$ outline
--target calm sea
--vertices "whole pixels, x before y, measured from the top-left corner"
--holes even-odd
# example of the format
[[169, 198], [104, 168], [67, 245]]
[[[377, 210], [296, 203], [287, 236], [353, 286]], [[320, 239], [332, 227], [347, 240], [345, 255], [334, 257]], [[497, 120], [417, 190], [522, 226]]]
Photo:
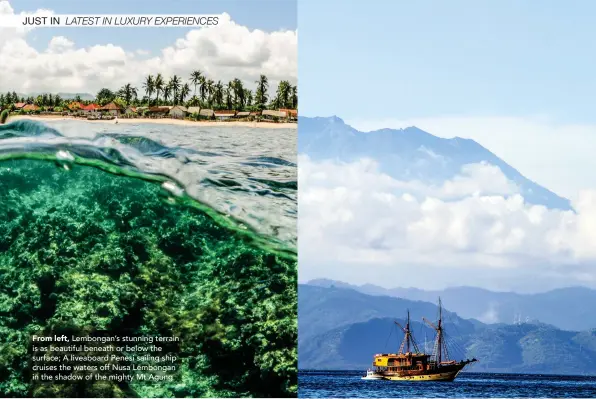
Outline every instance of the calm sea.
[[533, 398], [561, 398], [566, 397], [581, 398], [596, 397], [596, 377], [576, 376], [501, 374], [461, 373], [454, 382], [427, 382], [421, 383], [386, 381], [369, 381], [359, 379], [364, 373], [360, 371], [300, 371], [299, 376], [299, 397], [310, 398], [322, 397], [331, 398], [346, 398], [351, 397], [374, 398], [400, 398], [404, 397], [429, 398], [464, 397]]

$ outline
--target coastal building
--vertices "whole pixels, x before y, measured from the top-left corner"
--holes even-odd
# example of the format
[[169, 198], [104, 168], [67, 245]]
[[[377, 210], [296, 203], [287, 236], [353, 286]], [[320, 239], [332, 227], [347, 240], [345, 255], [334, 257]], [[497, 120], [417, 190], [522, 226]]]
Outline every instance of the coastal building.
[[134, 108], [137, 115], [142, 116], [148, 111], [150, 107], [146, 106], [140, 106], [138, 107], [131, 107], [129, 108]]
[[174, 118], [181, 119], [182, 119], [187, 115], [188, 111], [186, 107], [179, 105], [178, 105], [173, 107], [173, 108], [169, 110], [169, 115]]
[[76, 111], [80, 110], [85, 106], [79, 102], [71, 102], [67, 107], [72, 111]]
[[124, 114], [128, 116], [132, 116], [137, 114], [137, 109], [138, 108], [129, 106], [125, 109]]
[[269, 110], [263, 110], [262, 112], [262, 116], [266, 119], [272, 120], [277, 119], [287, 118], [287, 113], [283, 111]]
[[200, 107], [192, 106], [194, 107], [189, 107], [187, 108], [188, 114], [199, 114], [201, 109]]
[[89, 115], [89, 114], [98, 112], [98, 110], [102, 107], [97, 104], [93, 103], [86, 105], [82, 105], [80, 108], [80, 112], [85, 115]]
[[26, 104], [22, 109], [25, 111], [33, 112], [34, 111], [39, 111], [40, 109], [41, 108], [34, 104]]
[[292, 120], [296, 120], [298, 116], [298, 113], [296, 109], [279, 109], [279, 111], [284, 112], [286, 113], [288, 118]]
[[26, 106], [28, 104], [21, 102], [19, 103], [15, 103], [14, 106], [15, 109], [19, 110]]
[[234, 117], [236, 115], [236, 111], [232, 110], [219, 110], [214, 112], [215, 115], [214, 115], [216, 119], [221, 120], [227, 120]]
[[214, 110], [210, 109], [200, 109], [199, 116], [202, 118], [209, 119], [213, 119], [215, 115], [215, 114]]
[[111, 102], [100, 108], [100, 110], [108, 113], [115, 116], [120, 116], [122, 113], [122, 108], [117, 105], [113, 102]]
[[167, 115], [169, 113], [170, 109], [169, 107], [161, 106], [156, 106], [154, 107], [150, 107], [147, 111], [150, 115], [152, 117], [163, 117]]
[[247, 118], [249, 117], [251, 113], [248, 111], [244, 111], [240, 112], [237, 112], [236, 115], [237, 118]]

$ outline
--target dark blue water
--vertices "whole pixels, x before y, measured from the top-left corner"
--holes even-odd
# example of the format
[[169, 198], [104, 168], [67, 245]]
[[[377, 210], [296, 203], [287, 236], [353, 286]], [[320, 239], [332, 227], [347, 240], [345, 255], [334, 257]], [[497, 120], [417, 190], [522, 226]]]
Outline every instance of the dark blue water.
[[361, 380], [362, 371], [300, 371], [299, 376], [299, 397], [310, 398], [320, 397], [333, 398], [341, 397], [394, 398], [400, 397], [435, 398], [458, 397], [539, 398], [561, 398], [566, 397], [581, 398], [596, 397], [596, 376], [570, 376], [503, 374], [461, 373], [454, 382], [410, 382]]

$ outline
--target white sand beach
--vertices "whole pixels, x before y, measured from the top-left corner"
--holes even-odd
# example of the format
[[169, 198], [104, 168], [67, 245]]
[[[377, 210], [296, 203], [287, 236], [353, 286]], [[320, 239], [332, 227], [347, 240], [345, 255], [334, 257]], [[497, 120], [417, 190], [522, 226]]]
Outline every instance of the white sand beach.
[[[146, 123], [157, 124], [164, 124], [184, 126], [211, 127], [246, 127], [257, 128], [288, 129], [297, 129], [297, 123], [284, 123], [262, 122], [238, 121], [194, 121], [166, 118], [159, 119], [147, 118], [117, 118], [118, 124], [142, 124]], [[84, 121], [92, 123], [101, 123], [114, 124], [117, 120], [88, 120], [81, 118], [77, 118], [65, 116], [47, 115], [15, 115], [9, 117], [7, 122], [22, 119], [37, 120], [41, 121], [46, 120], [57, 120], [61, 121], [72, 120]]]

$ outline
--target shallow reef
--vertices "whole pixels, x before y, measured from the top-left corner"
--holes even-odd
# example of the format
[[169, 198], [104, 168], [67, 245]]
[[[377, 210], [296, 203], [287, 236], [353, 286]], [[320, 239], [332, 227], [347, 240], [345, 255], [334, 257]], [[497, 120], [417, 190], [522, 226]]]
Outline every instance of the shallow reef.
[[[228, 228], [198, 208], [177, 202], [157, 184], [133, 178], [114, 175], [92, 167], [75, 166], [69, 171], [51, 162], [36, 160], [12, 160], [0, 162], [0, 397], [232, 397], [236, 396], [289, 397], [297, 395], [297, 261], [294, 255], [255, 245], [249, 232], [242, 234]], [[181, 343], [172, 350], [182, 361], [172, 382], [122, 382], [92, 381], [74, 384], [29, 381], [29, 340], [32, 333], [40, 335], [65, 330], [83, 332], [103, 331], [115, 334], [178, 336]]]

